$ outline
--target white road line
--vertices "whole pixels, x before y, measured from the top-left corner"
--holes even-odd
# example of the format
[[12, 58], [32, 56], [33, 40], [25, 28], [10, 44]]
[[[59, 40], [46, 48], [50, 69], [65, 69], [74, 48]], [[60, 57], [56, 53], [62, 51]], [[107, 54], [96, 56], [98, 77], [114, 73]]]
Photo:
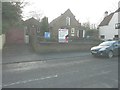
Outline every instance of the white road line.
[[3, 84], [3, 88], [4, 87], [15, 85], [28, 83], [30, 82], [42, 80], [54, 78], [58, 77], [58, 75], [51, 75], [53, 76], [49, 76], [42, 78], [38, 78], [29, 80], [21, 81], [16, 82], [8, 84]]

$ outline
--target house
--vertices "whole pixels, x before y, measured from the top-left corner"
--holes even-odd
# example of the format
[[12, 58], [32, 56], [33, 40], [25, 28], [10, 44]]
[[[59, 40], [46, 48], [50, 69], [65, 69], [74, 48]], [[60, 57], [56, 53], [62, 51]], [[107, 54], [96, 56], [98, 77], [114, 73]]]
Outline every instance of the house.
[[76, 19], [72, 12], [71, 13], [70, 9], [69, 9], [66, 11], [58, 17], [51, 22], [50, 22], [49, 26], [50, 26], [49, 30], [51, 34], [51, 38], [57, 41], [58, 41], [58, 35], [59, 29], [68, 29], [68, 33], [69, 39], [82, 38], [83, 37], [83, 33], [81, 29], [81, 25]]
[[34, 17], [30, 18], [24, 21], [24, 30], [26, 39], [26, 43], [32, 42], [31, 41], [31, 39], [36, 37], [36, 39], [39, 34], [40, 36], [40, 22], [34, 18], [32, 18]]
[[35, 32], [40, 32], [40, 22], [34, 18], [32, 18], [34, 17], [30, 18], [24, 21], [25, 31], [26, 35], [33, 35], [37, 33]]
[[11, 26], [7, 32], [5, 34], [1, 35], [0, 36], [0, 41], [2, 41], [2, 43], [0, 47], [3, 48], [1, 47], [5, 44], [3, 43], [8, 44], [24, 44], [29, 43], [29, 37], [28, 36], [35, 34], [36, 31], [39, 31], [39, 23], [36, 19], [32, 18], [29, 19], [25, 21], [21, 20], [18, 24]]
[[120, 21], [118, 20], [120, 17], [119, 13], [120, 15], [120, 8], [117, 9], [119, 10], [114, 11], [116, 12], [110, 13], [108, 16], [108, 12], [105, 12], [105, 16], [101, 23], [100, 23], [98, 27], [99, 29], [99, 38], [102, 40], [116, 39], [120, 38], [120, 30], [117, 28], [116, 27], [117, 24], [120, 23]]

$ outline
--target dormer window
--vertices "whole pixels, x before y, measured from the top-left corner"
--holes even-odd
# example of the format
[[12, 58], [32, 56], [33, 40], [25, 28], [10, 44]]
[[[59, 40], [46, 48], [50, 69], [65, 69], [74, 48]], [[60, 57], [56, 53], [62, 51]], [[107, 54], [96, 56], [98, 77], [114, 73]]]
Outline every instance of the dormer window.
[[70, 25], [70, 17], [66, 17], [66, 24], [67, 26]]

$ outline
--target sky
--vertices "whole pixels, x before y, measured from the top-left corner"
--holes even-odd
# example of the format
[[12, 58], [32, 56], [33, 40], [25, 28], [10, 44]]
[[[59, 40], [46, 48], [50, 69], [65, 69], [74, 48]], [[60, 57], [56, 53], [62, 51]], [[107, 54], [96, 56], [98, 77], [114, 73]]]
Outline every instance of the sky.
[[24, 0], [25, 2], [29, 2], [28, 3], [23, 9], [23, 19], [25, 20], [29, 18], [30, 18], [30, 13], [31, 11], [35, 11], [35, 12], [39, 13], [41, 18], [44, 16], [48, 17], [48, 21], [50, 22], [54, 19], [61, 15], [63, 13], [68, 9], [72, 10], [71, 11], [75, 16], [77, 20], [79, 20], [80, 23], [84, 23], [89, 21], [92, 24], [96, 24], [96, 25], [100, 23], [102, 20], [104, 16], [104, 12], [107, 11], [108, 11], [109, 14], [115, 11], [118, 7], [118, 3], [120, 0]]

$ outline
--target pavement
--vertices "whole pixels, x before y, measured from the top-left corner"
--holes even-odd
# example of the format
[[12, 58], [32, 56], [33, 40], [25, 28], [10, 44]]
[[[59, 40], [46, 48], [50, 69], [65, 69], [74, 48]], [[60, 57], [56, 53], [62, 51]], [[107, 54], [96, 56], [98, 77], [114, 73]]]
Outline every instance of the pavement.
[[71, 57], [71, 55], [75, 57], [78, 56], [83, 56], [90, 55], [90, 52], [66, 52], [68, 53], [64, 52], [50, 53], [43, 54], [39, 54], [34, 52], [29, 45], [21, 44], [17, 45], [5, 45], [2, 52], [2, 64], [18, 63], [26, 62], [39, 61], [49, 60], [62, 58]]

